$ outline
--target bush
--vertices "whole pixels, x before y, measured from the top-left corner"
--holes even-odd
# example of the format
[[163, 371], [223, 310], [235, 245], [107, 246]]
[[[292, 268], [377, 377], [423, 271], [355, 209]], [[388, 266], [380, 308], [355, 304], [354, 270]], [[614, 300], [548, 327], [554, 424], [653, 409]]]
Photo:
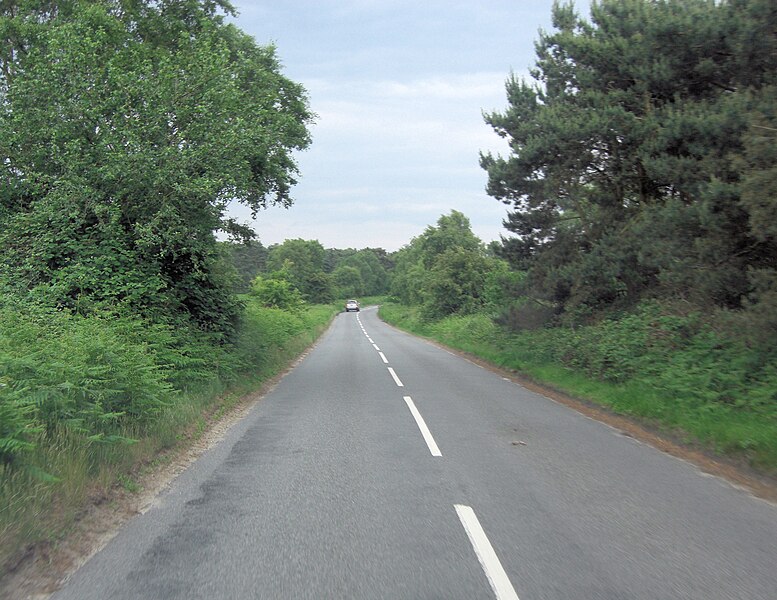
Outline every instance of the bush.
[[86, 316], [5, 299], [0, 304], [0, 461], [7, 465], [16, 464], [34, 446], [64, 428], [94, 443], [126, 441], [126, 431], [141, 433], [158, 419], [163, 410], [175, 402], [180, 392], [217, 380], [232, 381], [237, 371], [219, 334], [206, 334], [191, 324], [180, 323], [175, 326], [161, 323], [150, 323], [138, 317], [108, 312]]
[[8, 462], [32, 446], [38, 433], [51, 434], [62, 426], [97, 440], [112, 438], [130, 424], [134, 426], [149, 422], [170, 402], [175, 392], [168, 379], [169, 368], [157, 362], [152, 344], [148, 343], [148, 327], [142, 320], [108, 315], [88, 318], [59, 311], [32, 308], [22, 309], [0, 308], [0, 398], [4, 462]]
[[258, 275], [252, 282], [250, 294], [262, 305], [269, 308], [276, 308], [291, 311], [297, 311], [305, 304], [301, 294], [295, 286], [285, 279], [264, 278]]

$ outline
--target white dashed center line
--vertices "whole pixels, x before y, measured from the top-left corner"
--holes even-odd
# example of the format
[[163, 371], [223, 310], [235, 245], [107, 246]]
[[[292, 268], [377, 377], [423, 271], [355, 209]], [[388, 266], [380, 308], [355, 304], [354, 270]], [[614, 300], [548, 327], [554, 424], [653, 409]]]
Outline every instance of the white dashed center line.
[[467, 534], [495, 595], [498, 600], [519, 600], [517, 595], [508, 577], [472, 508], [464, 505], [453, 505]]
[[395, 372], [393, 368], [389, 367], [388, 366], [388, 370], [395, 382], [398, 387], [404, 387], [404, 385], [398, 377]]
[[[357, 320], [361, 329], [363, 333], [376, 351], [378, 352], [382, 360], [385, 364], [388, 364], [388, 361], [384, 354], [380, 351], [380, 347], [376, 344], [369, 334], [364, 326], [361, 322], [359, 314], [356, 316]], [[403, 385], [394, 372], [390, 369], [392, 376], [399, 387], [403, 387]]]
[[[472, 508], [468, 506], [456, 504], [454, 508], [464, 528], [497, 600], [519, 600], [517, 595], [502, 565]], [[423, 437], [430, 452], [433, 457], [441, 457], [442, 455], [429, 429], [410, 396], [403, 397]], [[362, 323], [357, 313], [357, 321], [362, 331], [379, 355], [384, 364], [388, 364], [388, 359], [372, 339]], [[405, 387], [392, 367], [388, 367], [388, 371], [398, 387]]]
[[434, 439], [423, 418], [410, 397], [405, 395], [404, 399], [410, 411], [413, 416], [420, 431], [427, 445], [432, 456], [437, 457], [441, 457], [442, 455]]

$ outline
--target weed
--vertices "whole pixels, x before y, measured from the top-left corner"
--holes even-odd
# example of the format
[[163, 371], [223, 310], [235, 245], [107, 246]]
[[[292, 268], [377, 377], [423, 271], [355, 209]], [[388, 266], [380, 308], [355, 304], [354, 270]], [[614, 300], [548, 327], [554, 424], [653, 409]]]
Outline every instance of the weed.
[[140, 485], [129, 476], [125, 474], [120, 474], [116, 477], [118, 482], [127, 492], [135, 494], [141, 490]]

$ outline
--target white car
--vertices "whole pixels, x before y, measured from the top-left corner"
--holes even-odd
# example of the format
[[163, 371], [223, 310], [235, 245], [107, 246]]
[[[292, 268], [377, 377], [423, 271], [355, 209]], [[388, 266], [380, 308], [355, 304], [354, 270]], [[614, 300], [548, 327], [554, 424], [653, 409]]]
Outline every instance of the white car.
[[359, 312], [360, 308], [358, 302], [355, 300], [347, 300], [345, 307], [345, 312], [356, 311], [354, 312]]

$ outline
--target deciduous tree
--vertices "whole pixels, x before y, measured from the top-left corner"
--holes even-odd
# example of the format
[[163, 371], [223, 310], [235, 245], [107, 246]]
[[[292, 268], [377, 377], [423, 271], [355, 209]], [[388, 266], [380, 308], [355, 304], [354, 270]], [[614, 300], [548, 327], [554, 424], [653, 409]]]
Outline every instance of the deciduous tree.
[[296, 171], [292, 152], [308, 145], [307, 125], [311, 118], [303, 88], [283, 76], [273, 47], [258, 47], [253, 39], [222, 19], [232, 9], [227, 2], [175, 0], [116, 2], [107, 1], [4, 2], [0, 19], [0, 159], [0, 251], [4, 255], [0, 275], [20, 293], [30, 293], [48, 303], [87, 311], [91, 305], [125, 304], [156, 318], [191, 318], [203, 328], [228, 333], [237, 310], [227, 283], [218, 276], [216, 230], [221, 229], [236, 237], [249, 238], [253, 233], [225, 217], [226, 204], [235, 199], [256, 211], [269, 204], [289, 205]]

